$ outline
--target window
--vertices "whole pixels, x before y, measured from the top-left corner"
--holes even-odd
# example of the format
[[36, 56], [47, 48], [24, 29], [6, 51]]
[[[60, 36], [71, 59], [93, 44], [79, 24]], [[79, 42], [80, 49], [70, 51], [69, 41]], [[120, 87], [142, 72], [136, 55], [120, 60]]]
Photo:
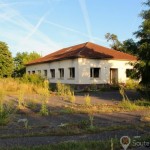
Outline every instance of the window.
[[75, 78], [75, 68], [69, 68], [70, 76], [70, 78]]
[[32, 74], [35, 74], [35, 71], [32, 71]]
[[127, 78], [131, 77], [133, 73], [133, 69], [126, 69], [126, 76]]
[[55, 78], [55, 69], [50, 69], [51, 78]]
[[28, 71], [28, 74], [30, 74], [30, 71]]
[[93, 78], [99, 78], [100, 76], [100, 68], [90, 68], [90, 77]]
[[59, 70], [60, 78], [64, 78], [64, 69], [62, 68], [57, 69]]
[[44, 70], [44, 77], [47, 77], [47, 70]]

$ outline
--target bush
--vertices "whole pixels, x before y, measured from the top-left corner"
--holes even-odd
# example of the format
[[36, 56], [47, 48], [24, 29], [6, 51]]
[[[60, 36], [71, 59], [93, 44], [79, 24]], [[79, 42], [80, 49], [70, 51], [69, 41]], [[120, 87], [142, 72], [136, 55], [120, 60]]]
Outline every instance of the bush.
[[134, 105], [136, 104], [128, 100], [123, 100], [123, 101], [119, 103], [119, 106], [126, 110], [131, 110], [129, 111], [136, 110], [139, 108], [137, 105]]
[[45, 79], [39, 75], [38, 74], [34, 74], [28, 75], [30, 74], [25, 74], [21, 79], [22, 82], [35, 84], [36, 85], [44, 86], [44, 81]]
[[126, 89], [137, 89], [139, 83], [138, 82], [138, 81], [130, 79], [126, 81], [126, 86], [125, 84]]

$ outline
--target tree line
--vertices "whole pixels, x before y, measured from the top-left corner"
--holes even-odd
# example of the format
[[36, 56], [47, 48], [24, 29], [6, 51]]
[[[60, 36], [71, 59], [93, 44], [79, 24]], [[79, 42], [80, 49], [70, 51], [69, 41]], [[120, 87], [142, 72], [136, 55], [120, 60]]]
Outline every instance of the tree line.
[[41, 57], [38, 53], [34, 52], [29, 53], [27, 52], [22, 52], [21, 54], [19, 51], [13, 59], [11, 52], [9, 50], [8, 46], [5, 42], [1, 42], [0, 40], [0, 77], [12, 77], [10, 76], [15, 77], [22, 77], [25, 73], [26, 72], [25, 68], [25, 64], [29, 63], [31, 61]]
[[[134, 71], [132, 75], [133, 78], [141, 79], [141, 84], [146, 85], [150, 85], [150, 0], [145, 0], [147, 1], [143, 4], [149, 8], [147, 10], [143, 10], [140, 15], [141, 16], [143, 20], [140, 26], [139, 25], [139, 30], [134, 32], [134, 34], [137, 39], [137, 42], [132, 39], [128, 39], [122, 42], [119, 41], [117, 35], [108, 33], [105, 36], [105, 37], [109, 43], [109, 40], [112, 44], [111, 43], [110, 47], [116, 50], [124, 52], [135, 55], [136, 56], [138, 61], [136, 63], [132, 64], [134, 68]], [[0, 42], [0, 77], [5, 77], [9, 76], [20, 77], [25, 73], [25, 64], [31, 61], [40, 57], [39, 53], [34, 52], [30, 53], [25, 52], [21, 53], [17, 53], [16, 57], [12, 59], [12, 56], [10, 52], [6, 43], [2, 42]]]

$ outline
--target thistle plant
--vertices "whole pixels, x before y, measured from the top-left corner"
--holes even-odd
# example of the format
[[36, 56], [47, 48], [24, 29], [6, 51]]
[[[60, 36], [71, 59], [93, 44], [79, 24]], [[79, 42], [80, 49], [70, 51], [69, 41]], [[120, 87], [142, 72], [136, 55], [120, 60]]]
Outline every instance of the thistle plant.
[[47, 116], [49, 114], [46, 102], [46, 100], [42, 100], [42, 103], [40, 113], [42, 116]]
[[20, 109], [25, 106], [24, 97], [24, 91], [20, 89], [18, 95], [18, 108]]
[[71, 93], [69, 97], [71, 103], [74, 104], [76, 99], [75, 98], [74, 92], [69, 92]]
[[85, 104], [86, 106], [90, 106], [91, 104], [91, 99], [89, 95], [90, 94], [87, 94], [84, 99], [85, 100]]
[[90, 127], [90, 129], [93, 129], [94, 127], [93, 123], [94, 121], [94, 113], [91, 111], [89, 114]]

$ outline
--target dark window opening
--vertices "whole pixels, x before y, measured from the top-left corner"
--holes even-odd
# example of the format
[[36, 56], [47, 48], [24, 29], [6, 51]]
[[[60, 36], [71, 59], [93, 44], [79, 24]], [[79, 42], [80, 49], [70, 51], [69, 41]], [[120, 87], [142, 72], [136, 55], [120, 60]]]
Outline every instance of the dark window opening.
[[70, 78], [75, 78], [75, 68], [69, 68], [70, 74]]
[[90, 68], [90, 77], [93, 78], [99, 78], [100, 76], [100, 68]]
[[32, 74], [35, 74], [35, 71], [32, 71]]
[[64, 69], [63, 68], [59, 68], [59, 72], [60, 78], [64, 78]]
[[28, 71], [28, 74], [30, 74], [30, 71]]
[[51, 78], [55, 78], [55, 69], [50, 69], [51, 77]]
[[44, 70], [44, 76], [47, 77], [47, 70]]

